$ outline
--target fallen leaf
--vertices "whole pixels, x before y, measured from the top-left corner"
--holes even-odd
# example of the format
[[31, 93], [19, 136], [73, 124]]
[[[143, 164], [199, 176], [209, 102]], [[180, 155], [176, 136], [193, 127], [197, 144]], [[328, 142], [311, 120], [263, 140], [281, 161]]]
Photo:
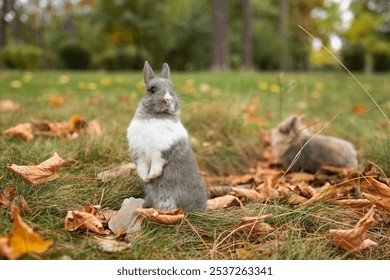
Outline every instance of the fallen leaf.
[[110, 253], [119, 252], [128, 249], [132, 247], [132, 244], [121, 241], [95, 236], [96, 239], [100, 250]]
[[16, 192], [16, 188], [12, 187], [5, 187], [2, 194], [0, 194], [0, 205], [4, 205], [6, 206], [10, 205], [11, 201], [14, 199]]
[[294, 183], [309, 182], [314, 180], [315, 179], [315, 175], [313, 174], [302, 172], [293, 172], [295, 173], [290, 173], [286, 175], [286, 181], [291, 182], [289, 183]]
[[137, 209], [141, 208], [144, 202], [144, 199], [136, 199], [132, 197], [125, 199], [122, 203], [121, 207], [115, 216], [110, 219], [108, 223], [109, 228], [115, 235], [119, 235], [123, 233], [131, 234], [136, 232], [140, 230], [143, 216], [138, 213]]
[[22, 123], [8, 129], [3, 132], [3, 136], [12, 136], [14, 135], [19, 137], [26, 141], [31, 141], [34, 137], [32, 130], [31, 123]]
[[62, 165], [65, 161], [57, 154], [59, 153], [54, 153], [54, 155], [50, 158], [36, 166], [19, 166], [15, 164], [10, 165], [6, 165], [5, 167], [18, 175], [27, 183], [33, 186], [36, 186], [43, 183], [57, 179], [60, 176], [56, 172]]
[[45, 120], [36, 120], [34, 119], [30, 121], [34, 124], [35, 128], [36, 127], [37, 131], [35, 131], [35, 134], [46, 136], [55, 136], [69, 139], [73, 138], [69, 131], [69, 125], [67, 121], [56, 122]]
[[385, 184], [374, 179], [374, 178], [369, 177], [362, 183], [364, 184], [366, 188], [370, 187], [374, 189], [379, 193], [380, 197], [375, 203], [379, 203], [381, 207], [390, 212], [390, 187]]
[[292, 193], [288, 199], [288, 202], [291, 204], [295, 205], [297, 204], [301, 204], [305, 203], [308, 199], [298, 194], [294, 193], [293, 194]]
[[65, 101], [64, 97], [57, 95], [52, 95], [48, 97], [48, 99], [51, 105], [56, 106], [60, 106], [64, 104], [65, 102]]
[[321, 201], [321, 202], [325, 202], [336, 199], [337, 197], [337, 187], [328, 183], [325, 186], [321, 187], [321, 189], [316, 192], [311, 198], [302, 204], [303, 205], [305, 206], [313, 204], [313, 203]]
[[142, 214], [146, 216], [148, 218], [156, 222], [170, 225], [175, 223], [184, 218], [184, 215], [179, 213], [183, 212], [181, 208], [180, 208], [167, 211], [162, 211], [152, 208], [139, 208], [138, 207], [137, 212]]
[[88, 126], [87, 130], [88, 134], [89, 134], [96, 137], [100, 137], [103, 133], [103, 131], [101, 127], [99, 122], [95, 119], [88, 122]]
[[358, 105], [354, 105], [352, 109], [353, 113], [360, 115], [366, 113], [367, 111], [367, 107], [365, 105], [361, 104], [356, 104]]
[[208, 200], [208, 205], [210, 209], [216, 210], [225, 208], [236, 205], [236, 206], [240, 206], [242, 208], [244, 207], [240, 200], [236, 197], [232, 195], [227, 195], [219, 197], [218, 197], [211, 199]]
[[237, 225], [236, 228], [249, 234], [265, 234], [270, 232], [274, 230], [276, 228], [262, 221], [269, 218], [270, 218], [274, 215], [270, 214], [267, 214], [269, 215], [265, 215], [257, 217], [246, 217], [242, 218], [242, 222]]
[[230, 175], [229, 178], [232, 185], [235, 185], [246, 184], [254, 181], [254, 175], [250, 174], [245, 174], [247, 175], [242, 175], [238, 176], [234, 175]]
[[19, 214], [19, 211], [17, 207], [12, 207], [12, 214], [13, 222], [11, 236], [0, 236], [0, 255], [1, 255], [9, 259], [16, 259], [23, 255], [27, 253], [43, 253], [53, 244], [53, 240], [44, 240], [29, 227], [22, 219]]
[[331, 229], [329, 232], [333, 237], [332, 241], [343, 248], [347, 250], [354, 251], [360, 251], [368, 247], [373, 246], [378, 244], [370, 239], [366, 239], [367, 232], [369, 227], [376, 221], [374, 217], [375, 211], [375, 204], [361, 220], [357, 223], [353, 229], [345, 230], [341, 230]]
[[108, 181], [108, 180], [116, 177], [130, 174], [130, 172], [136, 169], [136, 165], [133, 163], [128, 163], [117, 167], [107, 170], [101, 172], [97, 174], [97, 179], [102, 181], [104, 182]]
[[31, 213], [31, 210], [27, 202], [24, 198], [23, 196], [22, 196], [17, 199], [20, 205], [22, 212], [22, 213], [29, 214]]
[[[210, 198], [220, 197], [229, 194], [231, 190], [231, 186], [211, 186], [207, 188], [208, 196]], [[249, 187], [251, 186], [249, 183]]]
[[78, 211], [77, 210], [73, 211], [72, 210], [67, 212], [67, 214], [65, 218], [65, 228], [69, 231], [73, 231], [79, 229], [87, 229], [96, 233], [102, 233], [104, 229], [103, 225], [102, 224], [97, 217], [90, 213]]
[[20, 103], [11, 101], [12, 100], [0, 100], [0, 111], [15, 111], [20, 109]]
[[87, 127], [87, 123], [85, 119], [82, 117], [76, 114], [74, 115], [72, 115], [72, 116], [68, 122], [68, 126], [70, 133], [74, 133], [79, 132], [83, 130]]
[[231, 194], [239, 197], [245, 199], [252, 201], [260, 201], [262, 202], [267, 200], [267, 196], [265, 196], [262, 194], [261, 194], [255, 190], [251, 189], [243, 189], [235, 187], [230, 188], [232, 189]]

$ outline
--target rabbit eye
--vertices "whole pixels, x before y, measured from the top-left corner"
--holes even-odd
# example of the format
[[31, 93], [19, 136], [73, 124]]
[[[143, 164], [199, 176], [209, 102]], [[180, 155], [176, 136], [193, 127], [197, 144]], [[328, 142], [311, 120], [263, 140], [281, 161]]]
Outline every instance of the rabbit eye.
[[156, 88], [153, 86], [148, 90], [153, 94], [156, 92]]

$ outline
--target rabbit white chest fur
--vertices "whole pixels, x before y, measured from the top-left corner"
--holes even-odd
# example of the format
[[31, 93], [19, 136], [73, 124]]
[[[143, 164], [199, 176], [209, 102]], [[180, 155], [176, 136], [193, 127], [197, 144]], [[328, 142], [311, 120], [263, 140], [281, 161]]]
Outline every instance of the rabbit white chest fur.
[[130, 124], [127, 130], [127, 135], [130, 151], [136, 160], [138, 175], [146, 182], [161, 175], [163, 167], [166, 162], [161, 155], [162, 151], [169, 149], [174, 143], [181, 139], [188, 137], [188, 133], [180, 121], [175, 121], [167, 119], [153, 119], [144, 120], [134, 119]]

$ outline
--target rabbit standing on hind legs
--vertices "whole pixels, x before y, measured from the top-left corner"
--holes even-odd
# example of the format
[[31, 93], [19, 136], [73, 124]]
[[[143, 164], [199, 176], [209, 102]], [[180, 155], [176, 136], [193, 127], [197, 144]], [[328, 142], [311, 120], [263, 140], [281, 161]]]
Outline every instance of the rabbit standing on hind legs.
[[148, 208], [152, 207], [161, 210], [168, 210], [177, 208], [202, 210], [207, 208], [207, 191], [197, 168], [196, 161], [189, 142], [187, 131], [179, 120], [180, 108], [179, 102], [174, 90], [174, 86], [169, 77], [170, 73], [168, 64], [164, 63], [160, 79], [156, 78], [152, 69], [146, 61], [143, 72], [146, 91], [127, 130], [127, 136], [130, 152], [137, 167], [138, 174], [145, 184], [145, 201], [143, 207]]

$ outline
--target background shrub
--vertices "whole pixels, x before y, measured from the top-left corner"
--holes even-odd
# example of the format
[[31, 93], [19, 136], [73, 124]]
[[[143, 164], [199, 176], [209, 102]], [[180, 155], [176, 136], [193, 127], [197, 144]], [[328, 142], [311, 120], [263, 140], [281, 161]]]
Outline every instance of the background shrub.
[[36, 46], [30, 45], [13, 45], [11, 44], [4, 47], [0, 50], [0, 60], [5, 67], [13, 69], [19, 69], [23, 70], [28, 69], [35, 69], [42, 68], [42, 59], [44, 54], [42, 49]]
[[91, 56], [89, 51], [80, 45], [76, 43], [68, 43], [61, 48], [59, 53], [61, 62], [66, 69], [77, 70], [83, 70], [88, 68], [89, 66]]

